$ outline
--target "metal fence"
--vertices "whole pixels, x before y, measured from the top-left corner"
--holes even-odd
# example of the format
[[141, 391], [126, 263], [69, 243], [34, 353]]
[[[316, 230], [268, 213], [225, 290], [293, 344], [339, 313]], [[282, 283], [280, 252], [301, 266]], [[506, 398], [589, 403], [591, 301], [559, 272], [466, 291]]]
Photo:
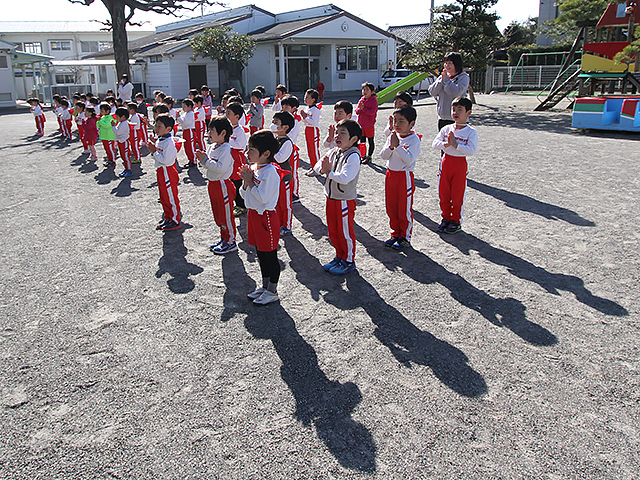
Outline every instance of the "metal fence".
[[[489, 90], [504, 90], [508, 89], [512, 91], [516, 90], [535, 89], [544, 89], [553, 83], [560, 72], [561, 66], [557, 65], [538, 66], [493, 67], [491, 74]], [[578, 64], [568, 68], [562, 77], [568, 77], [581, 67]]]

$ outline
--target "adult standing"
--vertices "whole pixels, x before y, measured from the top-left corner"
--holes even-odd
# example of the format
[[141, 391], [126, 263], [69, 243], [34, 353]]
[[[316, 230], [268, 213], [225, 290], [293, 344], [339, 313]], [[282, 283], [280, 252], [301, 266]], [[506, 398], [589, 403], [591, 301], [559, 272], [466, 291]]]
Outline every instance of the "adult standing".
[[438, 125], [438, 132], [446, 125], [455, 123], [452, 116], [452, 103], [455, 98], [466, 95], [469, 87], [470, 79], [468, 74], [463, 69], [462, 56], [456, 52], [450, 52], [445, 55], [442, 74], [436, 80], [429, 88], [429, 92], [437, 101]]
[[127, 74], [123, 74], [120, 81], [118, 85], [118, 98], [122, 99], [124, 103], [128, 103], [132, 101], [133, 90], [134, 88], [133, 84], [130, 82]]

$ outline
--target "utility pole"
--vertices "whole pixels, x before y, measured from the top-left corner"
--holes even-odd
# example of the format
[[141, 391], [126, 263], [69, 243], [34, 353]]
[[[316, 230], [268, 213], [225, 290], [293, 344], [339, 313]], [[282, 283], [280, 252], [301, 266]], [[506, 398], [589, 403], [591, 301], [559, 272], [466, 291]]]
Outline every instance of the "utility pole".
[[430, 28], [433, 23], [433, 18], [434, 14], [433, 9], [434, 11], [434, 6], [435, 0], [431, 0], [430, 17]]

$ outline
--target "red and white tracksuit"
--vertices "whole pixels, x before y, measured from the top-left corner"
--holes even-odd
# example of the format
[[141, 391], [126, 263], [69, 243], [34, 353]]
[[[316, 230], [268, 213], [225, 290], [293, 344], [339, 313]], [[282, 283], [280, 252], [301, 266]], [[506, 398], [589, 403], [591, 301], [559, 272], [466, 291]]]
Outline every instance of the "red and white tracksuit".
[[231, 177], [232, 180], [241, 180], [238, 171], [242, 165], [246, 164], [245, 150], [247, 145], [247, 138], [245, 129], [238, 124], [233, 126], [233, 130], [229, 140], [229, 144], [231, 148], [231, 152], [234, 159], [234, 165]]
[[[357, 147], [353, 146], [343, 152], [337, 147], [327, 153], [331, 166], [331, 170], [327, 175], [325, 183], [326, 207], [326, 218], [329, 237], [335, 249], [337, 257], [348, 262], [353, 262], [355, 258], [356, 240], [354, 228], [354, 221], [356, 206], [356, 189], [360, 168], [360, 156]], [[321, 161], [313, 168], [320, 174]]]
[[307, 150], [311, 167], [314, 167], [320, 157], [319, 152], [320, 132], [318, 127], [321, 115], [320, 109], [315, 105], [308, 108], [306, 112], [307, 114], [304, 119], [305, 127], [305, 135]]
[[125, 169], [130, 170], [132, 169], [129, 147], [130, 131], [130, 123], [126, 120], [117, 123], [113, 128], [116, 143]]
[[240, 194], [243, 198], [248, 209], [247, 222], [248, 243], [256, 247], [258, 251], [272, 251], [277, 249], [280, 231], [280, 224], [278, 215], [275, 209], [278, 201], [280, 185], [280, 176], [275, 165], [270, 163], [261, 165], [254, 164], [250, 165], [254, 173], [253, 185], [246, 189], [240, 188]]
[[280, 185], [279, 199], [276, 207], [280, 220], [280, 226], [285, 228], [291, 231], [293, 214], [292, 209], [292, 184], [291, 163], [293, 159], [294, 151], [294, 146], [292, 141], [286, 136], [278, 139], [280, 144], [280, 150], [274, 156], [275, 160], [280, 167], [283, 174]]
[[215, 223], [219, 226], [221, 239], [228, 243], [235, 243], [237, 233], [235, 219], [233, 215], [233, 206], [236, 195], [236, 188], [234, 184], [230, 179], [234, 163], [234, 160], [231, 154], [231, 149], [228, 143], [224, 143], [219, 145], [209, 145], [207, 149], [207, 157], [200, 162], [206, 171], [206, 176], [208, 180], [208, 190], [210, 201]]
[[161, 137], [156, 140], [156, 150], [153, 155], [156, 169], [160, 200], [163, 207], [163, 217], [178, 224], [180, 223], [180, 205], [178, 195], [178, 186], [179, 176], [176, 167], [177, 149], [172, 135], [168, 134]]
[[41, 106], [38, 104], [30, 109], [34, 115], [37, 132], [38, 135], [44, 135], [44, 123], [46, 122], [46, 118], [43, 111]]
[[300, 158], [298, 145], [297, 145], [300, 128], [300, 124], [302, 119], [297, 112], [294, 115], [294, 126], [288, 134], [294, 145], [294, 151], [293, 158], [291, 162], [292, 171], [292, 195], [299, 198], [299, 162]]
[[88, 151], [88, 145], [85, 139], [85, 132], [84, 123], [86, 120], [86, 116], [84, 111], [77, 113], [76, 119], [76, 123], [78, 131], [78, 135], [83, 145], [84, 151]]
[[199, 108], [194, 107], [195, 121], [195, 144], [197, 149], [204, 151], [206, 150], [205, 136], [206, 130], [206, 112], [203, 106], [197, 107]]
[[411, 242], [413, 223], [413, 212], [412, 208], [415, 189], [413, 170], [415, 169], [416, 160], [420, 153], [420, 137], [411, 131], [405, 138], [398, 135], [399, 145], [391, 150], [390, 144], [392, 136], [389, 136], [381, 152], [381, 157], [387, 161], [387, 170], [385, 178], [385, 199], [386, 211], [389, 218], [392, 237], [399, 237]]
[[130, 151], [132, 159], [139, 160], [141, 159], [141, 155], [139, 146], [141, 127], [141, 119], [140, 114], [134, 113], [129, 116], [128, 121], [130, 125], [129, 146]]
[[72, 126], [72, 115], [71, 110], [67, 108], [63, 108], [63, 109], [60, 115], [60, 122], [63, 136], [70, 139], [72, 138], [72, 132], [71, 134]]
[[[475, 154], [477, 150], [478, 138], [476, 130], [467, 125], [457, 128], [456, 123], [444, 126], [433, 141], [433, 148], [444, 151], [441, 161], [440, 168], [439, 190], [440, 206], [443, 219], [458, 223], [462, 222], [467, 179], [467, 165], [466, 156]], [[444, 146], [448, 141], [448, 135], [453, 131], [458, 147]]]
[[183, 112], [182, 115], [178, 115], [177, 121], [182, 127], [182, 134], [184, 142], [185, 153], [190, 163], [195, 163], [196, 138], [195, 129], [195, 115], [193, 111], [189, 111], [187, 112]]

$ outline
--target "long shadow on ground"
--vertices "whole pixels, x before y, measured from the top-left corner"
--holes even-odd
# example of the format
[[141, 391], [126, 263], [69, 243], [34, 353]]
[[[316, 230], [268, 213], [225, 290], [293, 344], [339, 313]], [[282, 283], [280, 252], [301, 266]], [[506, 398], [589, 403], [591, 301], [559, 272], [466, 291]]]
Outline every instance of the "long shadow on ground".
[[[483, 258], [495, 264], [507, 267], [510, 273], [517, 277], [537, 284], [548, 292], [554, 295], [559, 295], [559, 291], [563, 290], [574, 294], [578, 301], [608, 315], [625, 316], [629, 314], [625, 308], [610, 300], [593, 295], [584, 285], [584, 281], [576, 276], [552, 273], [506, 251], [499, 249], [476, 237], [463, 231], [453, 235], [441, 235], [444, 241], [454, 246], [464, 254], [469, 255], [470, 251], [475, 251]], [[414, 218], [427, 228], [435, 232], [437, 224], [422, 213], [414, 210]]]
[[466, 184], [470, 187], [504, 202], [505, 205], [511, 208], [532, 213], [551, 220], [561, 220], [579, 226], [595, 226], [595, 223], [582, 217], [574, 211], [548, 203], [542, 202], [531, 197], [521, 194], [494, 187], [469, 179]]
[[376, 471], [376, 447], [371, 434], [366, 427], [353, 420], [350, 415], [362, 398], [359, 388], [352, 382], [342, 383], [329, 379], [319, 366], [315, 351], [296, 329], [295, 322], [279, 303], [272, 304], [262, 307], [254, 305], [245, 295], [255, 288], [255, 282], [248, 276], [242, 259], [237, 254], [228, 254], [222, 260], [223, 279], [225, 284], [224, 307], [221, 320], [226, 321], [238, 313], [246, 313], [245, 324], [246, 330], [256, 338], [271, 341], [282, 363], [280, 370], [281, 377], [292, 393], [296, 403], [295, 418], [306, 426], [313, 426], [318, 436], [341, 465], [346, 468], [367, 472]]
[[506, 328], [526, 341], [534, 345], [547, 346], [557, 344], [557, 338], [549, 331], [543, 327], [526, 319], [525, 312], [526, 308], [519, 300], [512, 298], [495, 298], [472, 285], [461, 276], [450, 272], [421, 252], [412, 249], [408, 249], [405, 256], [383, 246], [383, 242], [373, 237], [359, 225], [355, 224], [356, 239], [365, 246], [368, 253], [382, 263], [388, 269], [392, 271], [398, 269], [411, 278], [418, 282], [425, 284], [438, 283], [447, 288], [454, 299], [466, 307], [477, 312], [494, 325]]
[[203, 268], [197, 265], [187, 262], [186, 257], [188, 251], [184, 244], [183, 230], [192, 226], [183, 223], [183, 228], [177, 230], [166, 232], [158, 232], [159, 235], [163, 235], [163, 255], [158, 262], [158, 269], [156, 273], [156, 278], [161, 278], [166, 272], [170, 277], [167, 281], [168, 288], [174, 293], [183, 294], [194, 290], [195, 284], [190, 277], [193, 275], [197, 275], [203, 272]]
[[487, 389], [485, 379], [468, 365], [468, 359], [462, 351], [427, 332], [419, 329], [397, 310], [386, 302], [371, 285], [355, 271], [346, 276], [347, 292], [341, 288], [341, 284], [345, 281], [344, 277], [337, 277], [323, 271], [320, 261], [309, 253], [295, 237], [288, 237], [285, 243], [291, 259], [290, 266], [296, 273], [296, 279], [308, 288], [312, 297], [317, 300], [322, 295], [325, 301], [344, 311], [363, 308], [376, 327], [374, 334], [381, 343], [388, 348], [395, 358], [405, 366], [409, 366], [413, 363], [428, 366], [441, 382], [459, 394], [468, 397], [476, 397], [485, 393]]

